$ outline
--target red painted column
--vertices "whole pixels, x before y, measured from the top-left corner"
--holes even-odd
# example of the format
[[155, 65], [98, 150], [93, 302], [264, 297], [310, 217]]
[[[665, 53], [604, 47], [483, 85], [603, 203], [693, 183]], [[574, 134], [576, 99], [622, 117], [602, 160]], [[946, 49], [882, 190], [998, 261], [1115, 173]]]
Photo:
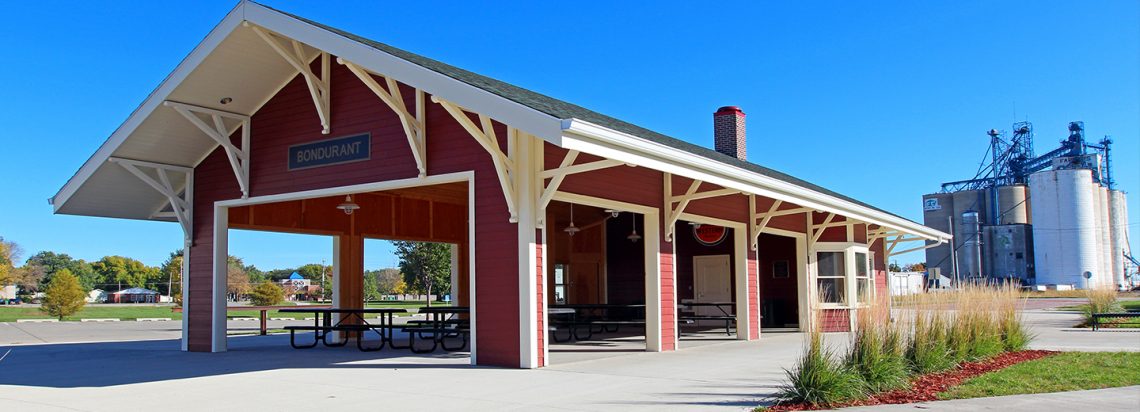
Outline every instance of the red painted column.
[[760, 321], [759, 298], [759, 284], [758, 261], [757, 251], [753, 250], [749, 246], [747, 256], [747, 291], [749, 316], [748, 321], [751, 327], [749, 329], [748, 340], [755, 340], [760, 338]]
[[[663, 235], [660, 246], [660, 274], [661, 286], [660, 290], [661, 330], [661, 351], [676, 351], [677, 334], [676, 325], [676, 300], [674, 260], [675, 242], [666, 242]], [[663, 229], [660, 233], [666, 233]]]

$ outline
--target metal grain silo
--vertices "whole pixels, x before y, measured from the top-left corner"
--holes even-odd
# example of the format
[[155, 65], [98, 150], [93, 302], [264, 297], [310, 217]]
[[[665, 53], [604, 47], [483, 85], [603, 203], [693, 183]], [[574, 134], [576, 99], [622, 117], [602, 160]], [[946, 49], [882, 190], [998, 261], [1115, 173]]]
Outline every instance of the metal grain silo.
[[1125, 262], [1123, 256], [1124, 252], [1129, 252], [1129, 231], [1126, 193], [1113, 189], [1109, 193], [1109, 214], [1110, 240], [1110, 248], [1113, 277], [1113, 284], [1120, 288], [1127, 284], [1124, 269]]
[[1016, 224], [1027, 224], [1031, 223], [1029, 217], [1028, 189], [1025, 185], [998, 186], [998, 203], [999, 225]]
[[1112, 252], [1111, 242], [1110, 209], [1109, 204], [1108, 189], [1099, 185], [1094, 185], [1095, 192], [1098, 197], [1097, 212], [1098, 210], [1097, 218], [1098, 250], [1100, 254], [1098, 267], [1101, 269], [1097, 274], [1099, 279], [1098, 285], [1102, 287], [1111, 287], [1115, 283], [1113, 277]]
[[[1095, 203], [1091, 170], [1083, 169], [1049, 170], [1032, 174], [1029, 179], [1032, 212], [1036, 283], [1040, 285], [1074, 285], [1081, 288], [1096, 287], [1097, 280], [1098, 262]], [[1085, 279], [1084, 272], [1094, 273], [1093, 279]]]
[[[948, 192], [923, 195], [924, 225], [951, 234], [956, 232], [951, 228], [952, 222], [956, 225], [958, 218], [952, 218], [954, 209], [953, 200], [953, 195]], [[925, 249], [927, 268], [939, 268], [941, 274], [948, 277], [953, 278], [952, 243], [945, 243], [938, 246]]]
[[975, 211], [966, 211], [961, 216], [962, 224], [959, 226], [963, 229], [958, 233], [963, 239], [963, 246], [958, 250], [959, 264], [959, 274], [962, 279], [977, 279], [983, 277], [981, 255], [982, 235], [979, 218], [979, 213]]

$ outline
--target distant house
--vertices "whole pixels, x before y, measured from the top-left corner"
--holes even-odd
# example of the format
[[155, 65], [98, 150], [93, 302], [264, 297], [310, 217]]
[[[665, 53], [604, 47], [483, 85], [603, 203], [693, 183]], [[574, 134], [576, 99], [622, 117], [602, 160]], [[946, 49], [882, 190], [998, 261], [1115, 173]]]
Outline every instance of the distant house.
[[141, 288], [131, 288], [115, 292], [109, 296], [108, 303], [158, 303], [159, 299], [159, 294], [157, 291]]
[[108, 298], [107, 294], [104, 290], [98, 289], [94, 289], [88, 292], [88, 297], [85, 299], [87, 303], [99, 303], [106, 302]]

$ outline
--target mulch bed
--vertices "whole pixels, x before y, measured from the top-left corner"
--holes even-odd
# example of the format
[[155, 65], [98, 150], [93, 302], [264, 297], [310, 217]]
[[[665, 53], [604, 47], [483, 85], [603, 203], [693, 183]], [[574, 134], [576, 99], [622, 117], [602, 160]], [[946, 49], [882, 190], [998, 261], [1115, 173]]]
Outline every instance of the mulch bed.
[[831, 409], [844, 407], [915, 403], [939, 400], [937, 394], [959, 384], [968, 379], [1005, 368], [1019, 363], [1039, 359], [1059, 353], [1055, 351], [1035, 350], [1026, 350], [1015, 352], [1007, 352], [985, 360], [974, 362], [964, 362], [954, 369], [944, 372], [922, 375], [913, 380], [910, 388], [877, 394], [867, 399], [829, 405], [793, 404], [784, 404], [771, 406], [768, 411], [793, 411]]

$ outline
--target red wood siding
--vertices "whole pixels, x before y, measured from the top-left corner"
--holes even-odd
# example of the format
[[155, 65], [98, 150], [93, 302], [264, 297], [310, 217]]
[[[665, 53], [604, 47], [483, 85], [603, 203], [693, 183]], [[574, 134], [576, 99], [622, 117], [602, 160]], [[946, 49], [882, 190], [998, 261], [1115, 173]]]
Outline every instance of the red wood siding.
[[673, 264], [673, 245], [662, 238], [661, 243], [660, 263], [661, 287], [660, 307], [661, 315], [661, 347], [663, 351], [671, 351], [676, 350], [677, 333], [675, 311], [675, 274]]
[[546, 366], [545, 360], [546, 345], [545, 338], [547, 333], [545, 325], [544, 310], [545, 299], [544, 278], [544, 261], [543, 257], [544, 245], [542, 241], [542, 231], [536, 231], [536, 244], [535, 248], [536, 258], [536, 276], [535, 280], [536, 284], [537, 320], [537, 366]]
[[881, 239], [874, 242], [869, 248], [874, 255], [874, 264], [875, 288], [877, 296], [884, 297], [889, 297], [888, 282], [889, 275], [887, 271], [888, 265], [888, 259], [885, 248], [885, 242]]
[[850, 331], [850, 326], [849, 309], [822, 309], [820, 315], [820, 319], [822, 331], [827, 332], [846, 332]]
[[759, 278], [757, 258], [757, 253], [749, 247], [747, 258], [747, 284], [748, 290], [747, 294], [749, 315], [748, 321], [750, 326], [748, 339], [751, 340], [759, 339], [760, 335], [759, 283]]
[[[320, 125], [308, 91], [301, 77], [295, 78], [253, 116], [251, 132], [251, 195], [258, 196], [415, 177], [418, 173], [398, 117], [343, 66], [333, 65], [331, 100], [332, 134], [320, 135]], [[429, 175], [474, 170], [476, 278], [477, 359], [480, 364], [517, 367], [519, 363], [518, 239], [516, 226], [508, 221], [509, 214], [490, 157], [438, 104], [427, 104], [427, 158]], [[219, 148], [195, 168], [195, 229], [189, 280], [189, 335], [192, 350], [209, 350], [213, 206], [214, 201], [240, 198], [233, 174], [223, 152]], [[294, 144], [361, 133], [371, 133], [371, 160], [295, 171], [287, 171], [287, 148]], [[414, 107], [414, 90], [401, 86], [408, 107]], [[501, 148], [505, 146], [506, 127], [496, 123]]]

